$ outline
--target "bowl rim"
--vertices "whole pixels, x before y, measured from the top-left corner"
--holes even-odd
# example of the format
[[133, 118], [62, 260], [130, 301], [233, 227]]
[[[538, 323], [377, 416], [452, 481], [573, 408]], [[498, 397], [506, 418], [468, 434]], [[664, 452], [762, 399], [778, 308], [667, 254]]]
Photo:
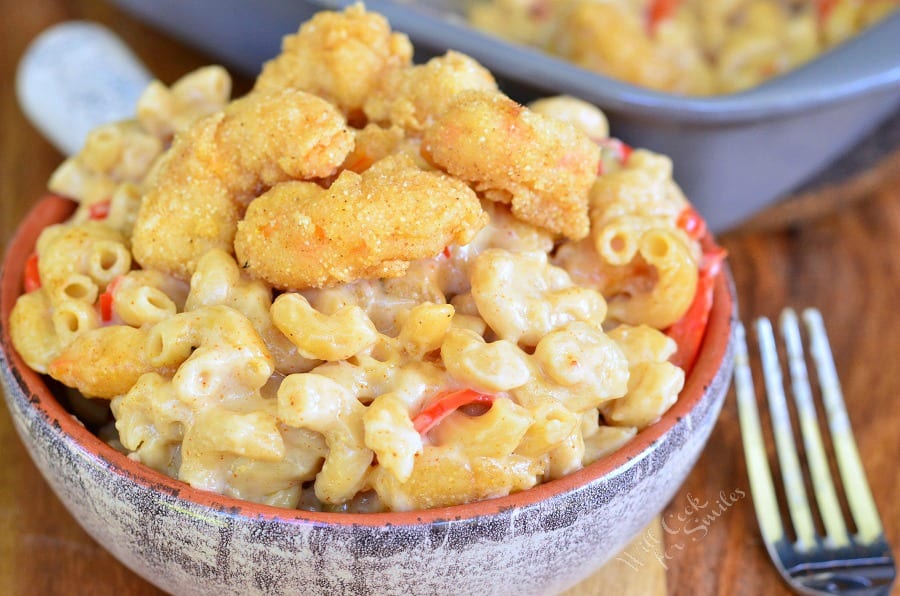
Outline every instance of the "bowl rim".
[[365, 513], [318, 512], [263, 505], [194, 488], [183, 482], [130, 459], [98, 438], [71, 415], [55, 397], [41, 375], [28, 367], [13, 348], [8, 330], [8, 320], [15, 300], [22, 292], [22, 276], [26, 258], [32, 253], [38, 235], [44, 227], [64, 221], [74, 210], [76, 205], [73, 201], [49, 194], [36, 203], [24, 218], [8, 245], [0, 272], [0, 361], [5, 361], [30, 407], [62, 438], [96, 464], [130, 480], [150, 491], [159, 491], [200, 507], [231, 516], [301, 524], [334, 525], [346, 527], [405, 526], [463, 521], [498, 514], [508, 510], [526, 508], [558, 497], [627, 468], [652, 450], [653, 446], [701, 402], [723, 368], [728, 366], [727, 357], [733, 334], [734, 290], [725, 267], [717, 277], [714, 288], [714, 300], [706, 333], [696, 362], [677, 401], [658, 422], [640, 432], [623, 447], [574, 473], [507, 496], [447, 507], [403, 512]]

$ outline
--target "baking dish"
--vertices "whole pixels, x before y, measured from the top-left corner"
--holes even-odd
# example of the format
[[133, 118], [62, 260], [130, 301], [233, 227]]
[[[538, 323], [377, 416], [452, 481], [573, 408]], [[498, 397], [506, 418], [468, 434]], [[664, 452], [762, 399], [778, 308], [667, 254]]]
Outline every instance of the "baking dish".
[[[465, 26], [461, 1], [396, 2], [389, 0], [368, 0], [367, 7], [388, 16], [394, 28], [407, 33], [424, 53], [417, 56], [418, 61], [452, 48], [475, 57], [497, 75], [506, 93], [523, 102], [542, 95], [568, 93], [590, 101], [607, 111], [614, 134], [632, 145], [649, 148], [674, 158], [675, 178], [715, 231], [726, 231], [785, 195], [837, 159], [886, 118], [900, 116], [900, 14], [896, 14], [800, 68], [743, 93], [702, 98], [677, 96], [648, 90], [590, 72], [533, 49], [511, 44]], [[319, 9], [349, 6], [351, 0], [193, 0], [114, 0], [119, 6], [246, 73], [255, 75], [263, 61], [279, 52], [278, 40]]]

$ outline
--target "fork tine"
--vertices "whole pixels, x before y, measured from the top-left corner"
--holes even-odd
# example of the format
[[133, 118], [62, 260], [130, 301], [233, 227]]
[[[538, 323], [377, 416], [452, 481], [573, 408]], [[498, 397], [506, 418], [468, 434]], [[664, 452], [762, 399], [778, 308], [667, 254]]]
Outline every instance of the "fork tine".
[[763, 539], [768, 549], [784, 537], [784, 530], [780, 516], [760, 423], [755, 390], [750, 367], [744, 326], [738, 321], [735, 325], [736, 347], [734, 381], [743, 446], [746, 459], [752, 499]]
[[835, 454], [850, 509], [857, 528], [857, 539], [864, 544], [872, 542], [880, 537], [883, 531], [880, 520], [860, 459], [846, 410], [833, 358], [821, 314], [817, 309], [805, 309], [802, 315], [810, 334], [810, 351], [817, 370]]
[[836, 546], [845, 546], [849, 544], [849, 537], [830, 473], [819, 427], [806, 366], [797, 316], [793, 309], [785, 309], [780, 316], [780, 329], [785, 342], [791, 379], [792, 392], [797, 408], [799, 422], [816, 499], [828, 539]]
[[784, 391], [783, 380], [771, 322], [766, 318], [759, 318], [756, 323], [767, 396], [771, 415], [776, 451], [782, 476], [789, 512], [797, 538], [798, 548], [802, 551], [808, 551], [816, 547], [815, 528], [799, 463]]

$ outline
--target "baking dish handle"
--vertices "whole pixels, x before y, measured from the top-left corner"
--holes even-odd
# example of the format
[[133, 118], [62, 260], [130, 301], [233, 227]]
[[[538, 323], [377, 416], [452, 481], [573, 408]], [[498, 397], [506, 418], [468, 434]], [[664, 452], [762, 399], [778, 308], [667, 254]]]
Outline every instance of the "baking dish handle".
[[81, 148], [89, 131], [104, 123], [131, 118], [140, 95], [152, 79], [150, 73], [116, 35], [99, 24], [83, 21], [68, 21], [47, 29], [32, 41], [20, 60], [16, 76], [16, 91], [21, 109], [36, 128], [63, 154], [72, 155]]

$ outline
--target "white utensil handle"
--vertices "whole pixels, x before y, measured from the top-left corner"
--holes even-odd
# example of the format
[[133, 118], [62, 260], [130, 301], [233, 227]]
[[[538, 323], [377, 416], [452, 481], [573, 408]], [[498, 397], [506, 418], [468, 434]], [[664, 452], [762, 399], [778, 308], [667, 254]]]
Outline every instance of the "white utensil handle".
[[72, 155], [81, 148], [89, 131], [101, 124], [133, 117], [138, 98], [152, 78], [149, 72], [117, 36], [106, 28], [95, 23], [80, 21], [70, 21], [55, 26], [43, 32], [30, 44], [19, 63], [16, 81], [16, 91], [21, 108], [32, 123], [58, 149], [66, 155]]

